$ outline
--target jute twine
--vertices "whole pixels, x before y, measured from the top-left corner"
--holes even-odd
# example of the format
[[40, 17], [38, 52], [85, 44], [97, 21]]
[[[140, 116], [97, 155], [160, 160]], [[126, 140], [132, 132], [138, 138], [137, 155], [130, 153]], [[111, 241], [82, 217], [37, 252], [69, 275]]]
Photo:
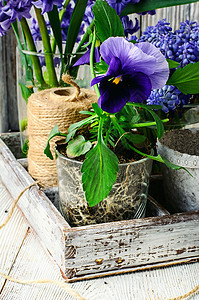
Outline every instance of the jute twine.
[[[28, 123], [29, 147], [28, 156], [28, 171], [34, 179], [38, 180], [41, 186], [46, 187], [57, 186], [57, 181], [56, 162], [54, 159], [53, 161], [45, 156], [44, 151], [49, 134], [52, 129], [57, 124], [61, 133], [67, 133], [68, 127], [72, 124], [85, 118], [85, 115], [79, 114], [79, 111], [84, 110], [90, 110], [92, 103], [97, 101], [97, 97], [95, 92], [87, 89], [80, 89], [77, 84], [73, 82], [71, 78], [66, 75], [63, 79], [75, 87], [55, 88], [40, 91], [31, 95], [28, 102], [28, 107], [27, 111]], [[55, 143], [59, 138], [55, 138], [50, 143], [52, 153], [54, 154]]]

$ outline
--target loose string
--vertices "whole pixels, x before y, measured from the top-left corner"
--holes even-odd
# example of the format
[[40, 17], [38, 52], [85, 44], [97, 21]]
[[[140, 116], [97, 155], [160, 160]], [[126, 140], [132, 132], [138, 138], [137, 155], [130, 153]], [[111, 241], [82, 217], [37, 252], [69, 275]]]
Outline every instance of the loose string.
[[34, 182], [28, 186], [22, 191], [21, 192], [18, 197], [14, 201], [6, 218], [4, 222], [0, 225], [0, 229], [2, 229], [9, 221], [12, 216], [17, 204], [19, 200], [26, 190], [27, 190], [31, 187], [37, 184], [39, 182], [37, 181]]
[[7, 280], [17, 283], [22, 284], [26, 284], [30, 285], [35, 284], [49, 283], [54, 284], [60, 287], [66, 291], [72, 296], [76, 299], [81, 300], [87, 300], [84, 298], [75, 291], [74, 289], [70, 288], [70, 286], [64, 282], [62, 282], [54, 280], [47, 279], [35, 280], [28, 281], [24, 280], [20, 280], [4, 274], [1, 272], [0, 271], [0, 276], [1, 276]]
[[[86, 300], [82, 296], [77, 293], [74, 289], [70, 288], [70, 287], [67, 283], [49, 279], [31, 280], [33, 281], [20, 280], [4, 274], [5, 273], [0, 272], [0, 276], [10, 281], [21, 284], [27, 284], [29, 285], [34, 284], [38, 284], [47, 283], [54, 284], [60, 287], [66, 291], [76, 299], [81, 300]], [[31, 187], [37, 184], [38, 182], [39, 181], [35, 181], [24, 189], [14, 201], [10, 209], [6, 219], [0, 226], [0, 229], [2, 229], [9, 221], [12, 216], [18, 202], [23, 194]]]
[[196, 286], [196, 287], [187, 293], [183, 295], [176, 297], [168, 299], [171, 300], [180, 300], [185, 299], [189, 297], [194, 295], [195, 293], [199, 291], [199, 285]]

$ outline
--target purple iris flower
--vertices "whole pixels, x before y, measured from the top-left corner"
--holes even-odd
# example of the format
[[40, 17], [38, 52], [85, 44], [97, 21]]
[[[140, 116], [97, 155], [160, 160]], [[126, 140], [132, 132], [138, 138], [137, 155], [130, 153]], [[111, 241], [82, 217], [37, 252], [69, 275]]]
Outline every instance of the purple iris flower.
[[100, 50], [101, 55], [104, 60], [109, 66], [107, 73], [93, 79], [90, 86], [92, 86], [98, 83], [101, 96], [98, 100], [98, 106], [105, 111], [111, 113], [115, 113], [121, 110], [127, 102], [143, 103], [149, 96], [152, 89], [162, 88], [165, 84], [169, 76], [169, 69], [167, 61], [161, 52], [154, 46], [146, 42], [135, 44], [135, 45], [127, 41], [122, 37], [111, 37], [102, 43]]
[[139, 24], [138, 20], [139, 19], [135, 18], [135, 25], [134, 25], [132, 20], [130, 20], [128, 16], [126, 16], [121, 19], [123, 25], [125, 36], [128, 38], [129, 33], [131, 35], [138, 31], [140, 27]]
[[56, 6], [62, 5], [63, 1], [64, 0], [39, 0], [37, 1], [32, 1], [32, 4], [36, 7], [42, 9], [42, 14], [44, 14], [46, 12], [52, 11], [54, 5], [58, 5]]

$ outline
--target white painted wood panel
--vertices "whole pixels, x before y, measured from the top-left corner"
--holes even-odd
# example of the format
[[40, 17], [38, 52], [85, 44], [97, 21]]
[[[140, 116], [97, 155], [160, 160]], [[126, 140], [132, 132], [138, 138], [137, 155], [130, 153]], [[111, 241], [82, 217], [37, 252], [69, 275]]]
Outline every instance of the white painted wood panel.
[[[0, 271], [1, 271], [8, 275], [15, 261], [17, 255], [19, 251], [24, 239], [26, 236], [29, 226], [27, 222], [25, 222], [20, 211], [19, 210], [15, 210], [8, 224], [0, 230]], [[0, 181], [0, 225], [4, 222], [10, 207], [12, 206], [13, 199], [5, 188]], [[0, 291], [5, 280], [2, 278], [0, 278]]]
[[[64, 265], [64, 251], [65, 245], [64, 228], [67, 228], [67, 224], [63, 218], [43, 192], [38, 189], [39, 188], [35, 186], [26, 192], [25, 192], [18, 203], [18, 207], [22, 210], [24, 214], [29, 221], [41, 240], [56, 260], [60, 267]], [[21, 191], [32, 183], [34, 182], [30, 175], [27, 172], [16, 160], [10, 151], [0, 139], [0, 178], [9, 191], [13, 198], [17, 198]], [[12, 182], [12, 185], [9, 183]]]

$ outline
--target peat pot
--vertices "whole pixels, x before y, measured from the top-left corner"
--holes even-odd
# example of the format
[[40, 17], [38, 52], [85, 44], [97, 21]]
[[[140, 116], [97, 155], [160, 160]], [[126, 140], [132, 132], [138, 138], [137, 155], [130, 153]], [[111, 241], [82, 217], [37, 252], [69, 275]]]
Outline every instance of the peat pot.
[[182, 129], [180, 130], [174, 130], [166, 132], [163, 136], [157, 143], [157, 150], [160, 155], [166, 158], [171, 162], [182, 167], [186, 168], [187, 172], [183, 169], [178, 170], [174, 170], [170, 169], [164, 165], [162, 166], [163, 175], [165, 202], [167, 209], [174, 213], [175, 212], [181, 212], [194, 211], [199, 210], [199, 141], [199, 131], [195, 130]]
[[64, 145], [57, 145], [56, 149], [57, 159], [57, 170], [59, 194], [59, 204], [61, 213], [71, 226], [79, 226], [131, 219], [144, 217], [147, 199], [149, 181], [152, 165], [152, 160], [145, 158], [133, 163], [120, 164], [117, 179], [113, 186], [112, 190], [107, 198], [97, 205], [93, 207], [89, 207], [84, 195], [81, 180], [81, 172], [82, 162], [66, 158], [66, 157], [59, 153], [59, 149]]

